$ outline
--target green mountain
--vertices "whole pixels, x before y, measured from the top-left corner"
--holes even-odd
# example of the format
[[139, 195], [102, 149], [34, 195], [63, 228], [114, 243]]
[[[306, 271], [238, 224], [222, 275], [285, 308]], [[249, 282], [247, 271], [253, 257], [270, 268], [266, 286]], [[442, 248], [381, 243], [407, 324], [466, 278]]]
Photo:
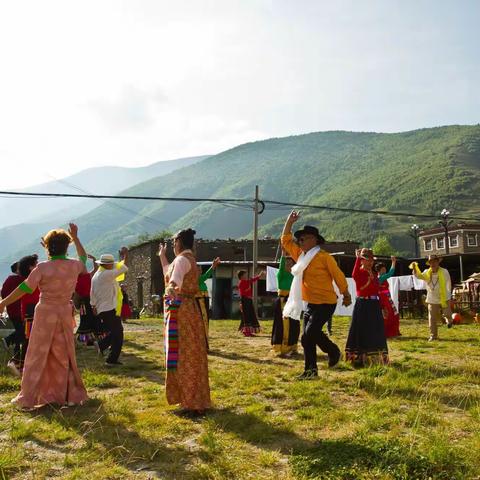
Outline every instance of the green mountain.
[[[450, 126], [390, 134], [334, 131], [279, 138], [245, 144], [181, 169], [171, 174], [141, 183], [121, 193], [128, 195], [211, 198], [253, 198], [255, 185], [259, 185], [262, 199], [349, 208], [380, 209], [392, 211], [437, 214], [445, 207], [458, 216], [479, 217], [477, 204], [480, 192], [480, 125], [472, 126]], [[205, 238], [243, 237], [252, 234], [252, 211], [219, 204], [154, 201], [123, 201], [103, 205], [78, 219], [82, 238], [93, 252], [116, 251], [121, 244], [135, 242], [139, 235], [189, 226], [196, 228], [198, 236]], [[370, 214], [350, 214], [317, 210], [303, 210], [303, 223], [316, 223], [328, 240], [355, 240], [371, 245], [379, 235], [387, 234], [397, 249], [404, 252], [413, 250], [413, 241], [407, 234], [413, 222], [425, 227], [430, 225], [413, 218], [401, 219]], [[260, 217], [261, 235], [278, 235], [289, 208], [268, 207]]]

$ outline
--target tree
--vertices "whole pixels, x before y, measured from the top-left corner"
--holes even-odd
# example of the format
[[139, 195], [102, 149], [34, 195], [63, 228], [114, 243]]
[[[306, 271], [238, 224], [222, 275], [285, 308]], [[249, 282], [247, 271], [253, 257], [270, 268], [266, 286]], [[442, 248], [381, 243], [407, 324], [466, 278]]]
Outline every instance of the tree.
[[397, 253], [394, 248], [391, 244], [389, 238], [384, 235], [377, 237], [374, 243], [372, 248], [375, 255], [388, 256], [396, 255]]

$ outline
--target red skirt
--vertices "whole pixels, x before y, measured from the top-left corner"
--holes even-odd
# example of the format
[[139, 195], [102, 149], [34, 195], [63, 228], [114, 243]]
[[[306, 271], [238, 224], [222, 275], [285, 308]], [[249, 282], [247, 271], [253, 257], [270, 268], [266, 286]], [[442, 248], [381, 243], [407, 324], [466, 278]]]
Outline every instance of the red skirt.
[[128, 304], [124, 304], [122, 305], [121, 314], [121, 318], [126, 319], [130, 318], [132, 313], [130, 306]]
[[384, 321], [385, 337], [388, 338], [395, 337], [400, 335], [399, 324], [399, 314], [391, 297], [390, 292], [388, 288], [383, 288], [379, 290], [380, 305]]

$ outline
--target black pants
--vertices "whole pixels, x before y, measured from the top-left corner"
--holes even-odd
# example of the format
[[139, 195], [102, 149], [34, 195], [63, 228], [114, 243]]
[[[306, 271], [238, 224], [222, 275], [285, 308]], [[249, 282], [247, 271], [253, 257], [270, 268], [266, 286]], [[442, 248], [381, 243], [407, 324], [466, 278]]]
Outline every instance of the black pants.
[[13, 356], [12, 360], [19, 362], [21, 361], [22, 351], [25, 347], [24, 346], [26, 340], [25, 335], [25, 328], [24, 323], [20, 317], [9, 317], [12, 323], [14, 328], [14, 332], [9, 335], [5, 338], [7, 345], [14, 345], [13, 350]]
[[101, 320], [107, 335], [99, 341], [99, 348], [103, 351], [110, 347], [110, 353], [106, 360], [108, 362], [117, 362], [123, 345], [123, 340], [124, 336], [123, 331], [123, 326], [120, 317], [116, 316], [115, 309], [109, 311], [101, 312], [97, 315]]
[[336, 304], [308, 304], [307, 308], [304, 314], [304, 330], [301, 341], [304, 350], [305, 364], [305, 370], [317, 370], [316, 346], [318, 345], [323, 352], [327, 353], [329, 357], [336, 354], [340, 351], [337, 345], [331, 341], [328, 337], [322, 330], [323, 326], [331, 319], [336, 308]]

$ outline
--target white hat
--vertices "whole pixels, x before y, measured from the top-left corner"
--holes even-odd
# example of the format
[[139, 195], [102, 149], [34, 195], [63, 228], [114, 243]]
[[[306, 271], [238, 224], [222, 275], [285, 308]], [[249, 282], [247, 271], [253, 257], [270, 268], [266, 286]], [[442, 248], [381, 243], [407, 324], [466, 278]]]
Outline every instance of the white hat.
[[111, 254], [103, 254], [99, 257], [101, 258], [94, 263], [96, 263], [100, 265], [112, 265], [115, 263], [115, 259], [113, 255]]

